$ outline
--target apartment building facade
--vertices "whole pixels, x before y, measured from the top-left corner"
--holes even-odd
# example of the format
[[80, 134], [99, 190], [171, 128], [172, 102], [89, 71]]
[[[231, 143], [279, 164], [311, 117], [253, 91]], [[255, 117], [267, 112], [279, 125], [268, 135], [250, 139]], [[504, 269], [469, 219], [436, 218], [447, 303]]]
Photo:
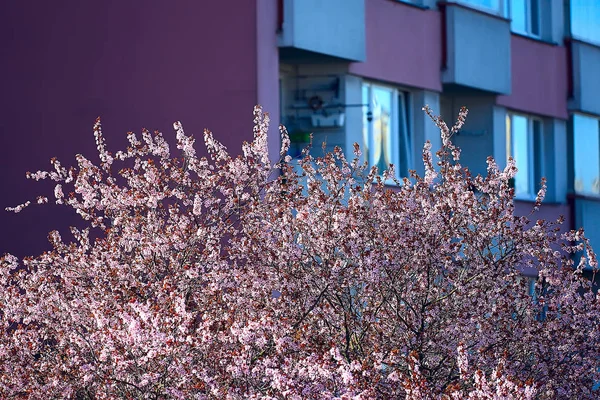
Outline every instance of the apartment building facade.
[[[548, 190], [545, 204], [536, 218], [554, 219], [563, 214], [566, 228], [584, 227], [593, 244], [600, 245], [600, 97], [596, 94], [600, 89], [600, 3], [586, 0], [466, 0], [445, 2], [422, 0], [310, 1], [284, 0], [279, 22], [281, 119], [292, 130], [312, 130], [317, 141], [349, 148], [354, 141], [362, 143], [370, 164], [383, 166], [392, 161], [403, 175], [409, 169], [421, 170], [421, 149], [425, 139], [439, 145], [438, 131], [420, 109], [426, 103], [451, 122], [461, 106], [468, 106], [470, 114], [466, 124], [453, 141], [462, 148], [462, 161], [472, 172], [485, 174], [485, 157], [492, 154], [502, 167], [509, 156], [515, 157], [519, 171], [515, 180], [517, 213], [527, 214], [531, 210], [542, 176], [548, 179]], [[327, 114], [323, 123], [315, 114]], [[326, 23], [331, 17], [336, 23]]]
[[[517, 212], [529, 212], [542, 175], [548, 179], [548, 195], [540, 217], [553, 219], [564, 214], [567, 228], [583, 226], [596, 246], [600, 246], [600, 94], [600, 2], [581, 0], [467, 0], [440, 2], [427, 0], [255, 0], [152, 2], [128, 0], [97, 3], [66, 1], [59, 5], [40, 2], [34, 10], [20, 1], [0, 5], [0, 39], [9, 58], [3, 63], [0, 138], [6, 156], [0, 166], [0, 184], [8, 190], [0, 197], [5, 208], [41, 192], [40, 186], [24, 182], [23, 171], [44, 168], [51, 156], [72, 161], [75, 152], [94, 154], [90, 125], [101, 114], [109, 144], [124, 145], [126, 130], [138, 131], [143, 127], [168, 133], [173, 120], [181, 120], [185, 128], [198, 136], [206, 126], [236, 154], [242, 141], [251, 139], [251, 106], [261, 103], [274, 121], [286, 124], [294, 140], [292, 152], [304, 146], [309, 131], [317, 142], [350, 150], [354, 141], [362, 144], [364, 156], [373, 165], [397, 164], [400, 175], [411, 169], [422, 170], [421, 149], [426, 139], [439, 146], [439, 133], [421, 109], [425, 103], [451, 121], [461, 106], [470, 108], [469, 120], [454, 140], [463, 150], [463, 162], [475, 173], [485, 173], [485, 158], [492, 154], [502, 166], [510, 155], [516, 158], [519, 172], [515, 182]], [[44, 247], [43, 232], [69, 224], [69, 216], [54, 208], [51, 215], [40, 207], [17, 216], [1, 214], [2, 233], [0, 252], [11, 251], [23, 256]], [[275, 158], [279, 143], [278, 130], [272, 129], [269, 140]]]

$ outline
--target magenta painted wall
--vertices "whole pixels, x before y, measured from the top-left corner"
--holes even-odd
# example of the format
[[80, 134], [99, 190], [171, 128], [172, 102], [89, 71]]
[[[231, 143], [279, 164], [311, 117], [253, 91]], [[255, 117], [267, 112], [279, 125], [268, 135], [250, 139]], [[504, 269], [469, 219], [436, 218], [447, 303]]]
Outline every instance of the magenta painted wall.
[[567, 56], [565, 47], [557, 46], [513, 35], [511, 41], [511, 53], [512, 93], [507, 96], [498, 96], [497, 103], [512, 109], [552, 117], [564, 119], [568, 119], [567, 104]]
[[[270, 78], [258, 73], [259, 67], [277, 71], [277, 49], [275, 45], [276, 0], [197, 1], [190, 0], [151, 2], [120, 0], [97, 2], [71, 0], [58, 2], [1, 2], [0, 7], [0, 47], [3, 53], [0, 66], [0, 147], [4, 153], [0, 163], [0, 208], [17, 204], [38, 194], [49, 193], [49, 187], [24, 180], [25, 171], [47, 168], [49, 157], [57, 156], [65, 164], [73, 164], [76, 151], [95, 159], [92, 125], [96, 116], [102, 116], [103, 128], [110, 148], [116, 149], [126, 143], [125, 135], [128, 130], [139, 132], [143, 126], [173, 137], [172, 122], [179, 119], [188, 133], [193, 133], [202, 145], [202, 129], [209, 128], [234, 153], [239, 153], [242, 140], [250, 140], [252, 136], [252, 108], [259, 100], [275, 111], [278, 97], [277, 76]], [[55, 227], [63, 229], [74, 221], [60, 207], [31, 207], [17, 216], [0, 210], [0, 254], [9, 251], [18, 255], [33, 254], [46, 247], [46, 232]], [[257, 14], [257, 1], [266, 12], [264, 18]], [[259, 64], [257, 54], [267, 60]], [[268, 85], [258, 90], [259, 81]]]
[[441, 61], [441, 16], [438, 11], [424, 10], [395, 1], [385, 0], [366, 0], [366, 62], [350, 64], [350, 72], [365, 77], [438, 91], [442, 90], [440, 75]]

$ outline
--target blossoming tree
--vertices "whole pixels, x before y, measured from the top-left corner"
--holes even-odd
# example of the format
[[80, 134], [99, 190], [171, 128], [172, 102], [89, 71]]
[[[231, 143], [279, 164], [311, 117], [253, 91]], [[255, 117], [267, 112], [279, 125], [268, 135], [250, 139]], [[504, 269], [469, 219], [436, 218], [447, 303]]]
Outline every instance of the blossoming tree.
[[[54, 250], [21, 261], [7, 254], [0, 261], [0, 398], [109, 398], [286, 399], [388, 399], [518, 399], [593, 398], [600, 348], [598, 299], [590, 282], [582, 277], [583, 268], [597, 268], [597, 261], [582, 232], [559, 233], [559, 224], [514, 216], [513, 193], [508, 181], [517, 173], [512, 159], [502, 171], [490, 157], [486, 176], [473, 177], [460, 163], [460, 151], [450, 139], [467, 117], [464, 109], [452, 129], [426, 109], [440, 129], [443, 146], [434, 156], [426, 143], [423, 153], [425, 173], [397, 180], [392, 169], [383, 173], [360, 163], [360, 148], [355, 144], [353, 160], [346, 160], [341, 148], [317, 158], [306, 152], [300, 161], [286, 156], [290, 140], [282, 127], [281, 163], [270, 165], [267, 148], [268, 118], [256, 107], [254, 141], [242, 145], [243, 154], [234, 158], [206, 131], [203, 136], [210, 158], [197, 157], [193, 140], [175, 123], [178, 157], [172, 157], [166, 140], [143, 130], [141, 140], [130, 132], [128, 149], [112, 154], [106, 149], [98, 120], [94, 129], [100, 160], [98, 165], [78, 154], [76, 167], [67, 168], [52, 159], [53, 170], [28, 174], [32, 178], [56, 181], [53, 201], [74, 209], [84, 220], [67, 241], [56, 231], [48, 234]], [[533, 297], [527, 292], [523, 268], [537, 271]], [[545, 193], [543, 184], [531, 215], [535, 215]], [[28, 203], [11, 209], [20, 212]]]

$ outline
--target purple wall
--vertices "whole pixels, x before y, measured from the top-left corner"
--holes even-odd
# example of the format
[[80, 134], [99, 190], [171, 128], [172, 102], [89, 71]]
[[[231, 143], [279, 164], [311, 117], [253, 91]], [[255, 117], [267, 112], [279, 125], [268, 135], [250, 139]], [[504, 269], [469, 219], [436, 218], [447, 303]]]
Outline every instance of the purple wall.
[[512, 91], [510, 95], [498, 97], [497, 104], [513, 109], [546, 116], [564, 119], [568, 119], [567, 104], [567, 56], [565, 47], [556, 46], [514, 35], [511, 37]]
[[515, 201], [515, 215], [526, 216], [533, 222], [542, 219], [549, 221], [556, 221], [561, 214], [564, 218], [561, 231], [564, 232], [574, 228], [574, 221], [572, 220], [571, 207], [567, 204], [560, 204], [542, 203], [538, 212], [531, 215], [530, 214], [533, 208], [533, 202]]
[[366, 49], [367, 53], [366, 62], [350, 64], [350, 72], [365, 77], [438, 91], [442, 90], [440, 77], [441, 59], [441, 16], [438, 11], [424, 10], [395, 1], [385, 0], [366, 0]]
[[[265, 16], [258, 15], [256, 1], [242, 0], [201, 2], [193, 0], [180, 0], [176, 2], [144, 2], [128, 0], [90, 2], [72, 1], [36, 2], [34, 9], [30, 2], [1, 2], [0, 7], [0, 47], [4, 51], [1, 65], [0, 143], [4, 156], [0, 162], [0, 208], [17, 204], [38, 194], [50, 194], [49, 187], [24, 180], [25, 171], [49, 168], [49, 157], [57, 156], [64, 164], [73, 164], [75, 153], [80, 152], [95, 159], [92, 125], [96, 116], [101, 115], [109, 147], [115, 150], [126, 143], [125, 133], [130, 130], [138, 132], [144, 127], [173, 137], [172, 121], [181, 120], [186, 131], [195, 135], [202, 145], [202, 129], [209, 128], [234, 153], [239, 153], [242, 140], [250, 140], [252, 136], [252, 108], [259, 100], [275, 111], [278, 98], [276, 75], [270, 78], [258, 73], [258, 68], [277, 71], [277, 48], [275, 44], [276, 13], [274, 0], [260, 1]], [[17, 255], [33, 254], [46, 247], [46, 232], [55, 227], [63, 229], [73, 221], [58, 207], [32, 207], [17, 215], [0, 210], [0, 254], [9, 251]], [[257, 53], [266, 58], [259, 64]], [[259, 91], [259, 82], [267, 85]]]

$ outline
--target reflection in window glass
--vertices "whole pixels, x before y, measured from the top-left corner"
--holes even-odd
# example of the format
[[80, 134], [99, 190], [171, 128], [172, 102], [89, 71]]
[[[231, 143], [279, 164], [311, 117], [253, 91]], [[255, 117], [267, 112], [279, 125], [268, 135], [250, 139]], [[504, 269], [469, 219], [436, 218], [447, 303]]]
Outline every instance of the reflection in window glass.
[[570, 13], [571, 35], [576, 38], [585, 41], [596, 43], [600, 43], [600, 1], [594, 0], [570, 0]]
[[543, 172], [543, 153], [542, 120], [526, 116], [514, 114], [507, 114], [506, 119], [506, 155], [514, 158], [518, 170], [514, 180], [515, 196], [525, 199], [532, 199], [535, 194], [535, 183], [541, 179]]
[[512, 156], [515, 160], [518, 171], [515, 177], [515, 195], [520, 196], [526, 196], [531, 195], [531, 175], [532, 171], [530, 153], [530, 136], [528, 133], [528, 118], [521, 116], [513, 115], [511, 124], [512, 130], [511, 134], [512, 138], [511, 148], [512, 146]]
[[510, 0], [510, 9], [511, 27], [512, 31], [527, 34], [527, 13], [526, 0]]
[[532, 165], [531, 181], [532, 185], [531, 186], [534, 191], [534, 195], [539, 188], [539, 184], [542, 178], [545, 174], [544, 163], [544, 142], [542, 134], [542, 121], [538, 119], [531, 119], [530, 132], [530, 137], [529, 142], [531, 146], [530, 159], [533, 161], [529, 164]]
[[535, 36], [540, 36], [539, 4], [539, 0], [509, 0], [509, 16], [511, 20], [511, 30], [521, 34]]
[[574, 188], [577, 193], [586, 194], [600, 194], [600, 181], [599, 177], [600, 171], [600, 123], [598, 119], [586, 116], [576, 114], [573, 118], [574, 165]]
[[[402, 92], [392, 88], [365, 83], [362, 87], [362, 99], [363, 109], [363, 143], [361, 147], [366, 161], [372, 166], [376, 166], [380, 173], [389, 168], [390, 163], [395, 165], [398, 176], [406, 176], [412, 166], [411, 149], [411, 137], [409, 131], [409, 116], [408, 93]], [[366, 115], [370, 111], [371, 121]]]
[[373, 144], [372, 148], [373, 157], [371, 165], [377, 166], [380, 172], [386, 170], [392, 161], [392, 143], [391, 124], [392, 102], [392, 92], [390, 89], [374, 86], [373, 85], [372, 90], [373, 120], [372, 135], [371, 139]]

